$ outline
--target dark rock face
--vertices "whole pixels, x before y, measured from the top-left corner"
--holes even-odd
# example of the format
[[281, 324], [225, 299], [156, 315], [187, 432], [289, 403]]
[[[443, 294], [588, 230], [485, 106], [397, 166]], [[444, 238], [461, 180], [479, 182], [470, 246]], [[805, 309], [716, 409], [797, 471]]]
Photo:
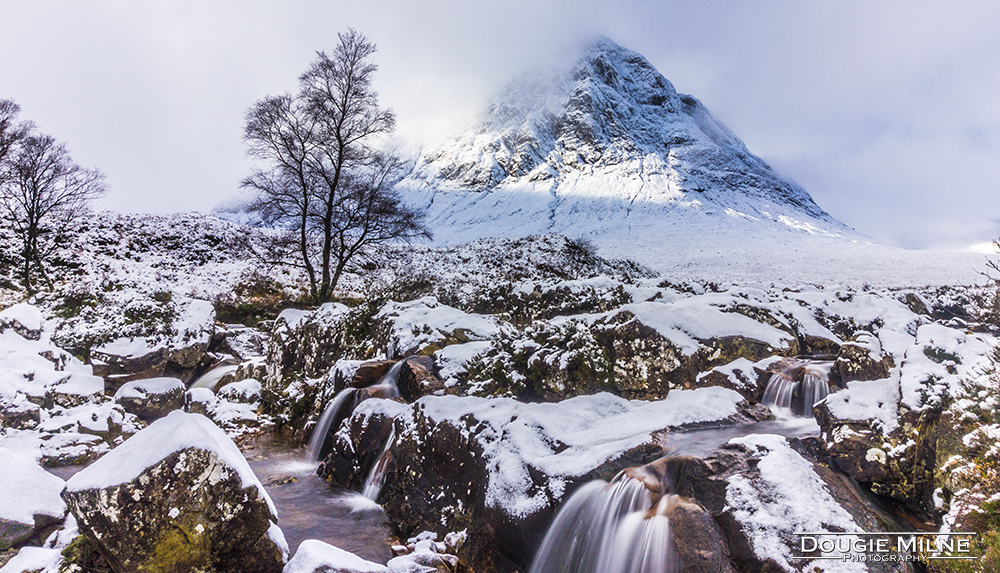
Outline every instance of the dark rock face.
[[393, 429], [393, 419], [380, 412], [368, 417], [352, 416], [348, 424], [348, 432], [336, 432], [332, 437], [333, 443], [330, 453], [317, 470], [317, 474], [327, 480], [347, 489], [358, 490], [363, 485], [369, 470], [373, 467], [382, 451]]
[[94, 374], [106, 379], [106, 391], [113, 392], [126, 382], [167, 376], [177, 378], [188, 384], [195, 378], [196, 374], [210, 365], [212, 360], [208, 354], [209, 342], [198, 342], [182, 348], [161, 348], [142, 356], [119, 356], [94, 350], [91, 351], [91, 358], [94, 362]]
[[873, 493], [890, 498], [926, 521], [933, 523], [936, 513], [932, 495], [936, 487], [934, 474], [937, 463], [937, 445], [940, 411], [932, 408], [922, 412], [903, 411], [899, 417], [900, 426], [887, 436], [868, 420], [841, 420], [832, 414], [827, 403], [817, 404], [814, 411], [826, 449], [842, 470]]
[[238, 472], [220, 460], [214, 452], [189, 447], [169, 455], [130, 482], [105, 488], [63, 492], [63, 497], [76, 517], [81, 531], [117, 573], [140, 572], [185, 572], [190, 571], [279, 573], [283, 566], [282, 550], [268, 533], [276, 519], [257, 486], [243, 488]]
[[730, 551], [721, 528], [701, 505], [692, 500], [678, 496], [673, 496], [668, 500], [666, 514], [671, 526], [671, 532], [674, 537], [676, 550], [681, 561], [683, 573], [738, 573], [731, 561]]
[[27, 545], [40, 546], [52, 531], [62, 524], [62, 519], [47, 515], [36, 514], [32, 523], [5, 519], [0, 516], [0, 552], [12, 548], [16, 548]]
[[335, 385], [335, 390], [338, 391], [347, 386], [358, 388], [363, 388], [371, 386], [378, 383], [381, 379], [391, 368], [395, 363], [395, 361], [389, 360], [377, 360], [373, 361], [368, 361], [360, 364], [354, 374], [345, 386]]
[[437, 376], [433, 359], [429, 356], [413, 356], [404, 360], [399, 372], [397, 384], [400, 394], [406, 401], [411, 402], [416, 400], [423, 396], [433, 394], [444, 390], [444, 382]]
[[179, 410], [184, 406], [185, 392], [185, 386], [180, 380], [168, 378], [156, 378], [125, 383], [118, 391], [115, 396], [116, 401], [127, 412], [135, 415], [144, 420], [149, 421], [163, 417], [175, 410]]

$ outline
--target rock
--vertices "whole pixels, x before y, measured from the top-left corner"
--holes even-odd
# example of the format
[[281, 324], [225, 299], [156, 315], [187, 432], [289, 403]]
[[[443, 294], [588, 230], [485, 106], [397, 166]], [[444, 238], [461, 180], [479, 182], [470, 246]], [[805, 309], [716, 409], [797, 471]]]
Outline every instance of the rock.
[[346, 321], [350, 310], [343, 304], [327, 303], [312, 311], [288, 309], [279, 314], [267, 346], [267, 374], [262, 380], [266, 388], [279, 395], [292, 377], [317, 378], [324, 375], [343, 355], [350, 342]]
[[108, 401], [91, 409], [83, 415], [77, 417], [77, 431], [81, 434], [93, 435], [101, 438], [104, 442], [113, 447], [119, 444], [119, 439], [129, 437], [138, 431], [144, 425], [136, 416], [125, 411], [120, 404]]
[[47, 402], [66, 408], [72, 408], [86, 404], [97, 403], [103, 400], [105, 396], [105, 385], [102, 379], [95, 376], [78, 376], [69, 376], [49, 388], [46, 394]]
[[195, 342], [187, 346], [153, 345], [141, 339], [123, 339], [92, 349], [90, 354], [95, 374], [104, 378], [108, 386], [108, 391], [116, 390], [117, 386], [126, 382], [161, 377], [175, 377], [186, 383], [190, 383], [198, 372], [209, 366], [212, 360], [208, 352], [209, 344], [208, 340]]
[[307, 539], [300, 544], [295, 554], [288, 562], [282, 573], [389, 573], [389, 569], [382, 565], [365, 560], [347, 551], [315, 539]]
[[192, 388], [186, 392], [185, 399], [184, 410], [193, 414], [199, 414], [209, 416], [214, 409], [218, 399], [213, 391], [207, 388]]
[[596, 339], [606, 348], [613, 371], [614, 384], [622, 396], [631, 399], [654, 399], [667, 395], [672, 387], [682, 387], [686, 381], [690, 384], [692, 376], [683, 372], [685, 356], [679, 348], [652, 328], [644, 324], [629, 311], [622, 311], [612, 316], [598, 320], [594, 326]]
[[395, 557], [386, 564], [391, 573], [453, 573], [458, 570], [459, 560], [456, 556], [438, 551], [444, 548], [444, 544], [435, 543], [436, 535], [432, 533], [431, 538], [415, 540], [412, 551], [404, 555]]
[[0, 398], [0, 426], [7, 428], [22, 429], [32, 429], [38, 426], [41, 419], [41, 408], [37, 405], [20, 396], [16, 396], [10, 401]]
[[[232, 436], [242, 434], [258, 424], [259, 420], [256, 410], [259, 402], [249, 402], [241, 401], [248, 396], [243, 390], [259, 388], [259, 384], [254, 381], [244, 388], [242, 381], [229, 384], [234, 387], [229, 393], [217, 395], [207, 388], [192, 388], [186, 393], [184, 408], [187, 412], [206, 416], [225, 430]], [[227, 397], [235, 397], [238, 401], [230, 401]]]
[[[769, 435], [751, 435], [733, 440], [705, 458], [669, 458], [658, 462], [648, 473], [666, 473], [674, 477], [675, 491], [701, 506], [678, 507], [674, 515], [678, 535], [693, 535], [706, 545], [682, 548], [678, 537], [679, 551], [688, 552], [687, 561], [706, 563], [727, 552], [737, 569], [743, 571], [808, 570], [813, 564], [794, 559], [798, 554], [794, 533], [801, 531], [887, 531], [880, 515], [851, 483], [849, 479], [833, 470], [822, 458], [823, 446], [813, 439], [798, 440]], [[904, 565], [897, 563], [873, 564], [873, 571], [902, 571]], [[705, 518], [698, 512], [702, 507], [714, 521], [714, 528], [707, 521], [701, 531], [693, 531], [697, 522]], [[713, 546], [721, 540], [711, 530], [722, 532], [723, 547]]]
[[[356, 369], [350, 379], [346, 386], [357, 388], [363, 388], [377, 384], [396, 362], [393, 360], [377, 360], [362, 362], [356, 365]], [[338, 392], [340, 388], [335, 386]]]
[[349, 419], [346, 432], [333, 433], [331, 450], [317, 470], [317, 475], [342, 487], [353, 490], [360, 490], [364, 483], [368, 473], [375, 464], [392, 432], [394, 419], [406, 409], [405, 405], [390, 401], [379, 402], [371, 401], [368, 405], [356, 411]]
[[214, 359], [208, 352], [213, 341], [217, 341], [215, 311], [212, 302], [178, 296], [173, 300], [168, 296], [164, 301], [149, 301], [149, 307], [139, 303], [136, 308], [124, 311], [135, 313], [129, 326], [121, 326], [125, 331], [103, 333], [111, 340], [96, 346], [85, 345], [75, 351], [88, 355], [96, 373], [107, 381], [109, 392], [116, 391], [119, 384], [129, 381], [159, 377], [174, 377], [187, 384], [210, 366]]
[[19, 303], [0, 311], [0, 330], [7, 328], [11, 328], [21, 336], [27, 340], [37, 341], [41, 338], [43, 318], [40, 310], [32, 305], [25, 303]]
[[881, 346], [878, 337], [866, 332], [861, 332], [856, 335], [853, 340], [842, 345], [830, 373], [830, 380], [837, 386], [843, 388], [849, 381], [871, 381], [887, 378], [893, 365], [892, 357], [882, 353]]
[[385, 349], [385, 355], [390, 358], [401, 358], [416, 354], [430, 355], [448, 345], [480, 340], [489, 340], [501, 333], [500, 323], [492, 316], [468, 313], [441, 303], [432, 296], [405, 302], [387, 302], [374, 317], [375, 322], [373, 335], [377, 347]]
[[398, 374], [397, 386], [401, 395], [406, 401], [411, 402], [416, 400], [423, 396], [443, 392], [445, 387], [443, 381], [436, 375], [433, 357], [428, 356], [412, 356], [404, 360]]
[[67, 506], [59, 496], [65, 484], [62, 479], [47, 472], [32, 460], [4, 448], [0, 448], [0, 529], [0, 551], [27, 544], [40, 545], [54, 528], [64, 520]]
[[128, 412], [148, 421], [158, 419], [176, 410], [180, 410], [184, 405], [185, 386], [179, 379], [171, 378], [154, 378], [136, 381], [126, 383], [116, 392], [114, 399]]
[[276, 514], [273, 504], [236, 446], [219, 428], [203, 416], [176, 411], [155, 422], [69, 480], [62, 495], [84, 534], [117, 573], [156, 571], [280, 572], [288, 550], [276, 524]]
[[[940, 411], [931, 408], [922, 412], [901, 411], [897, 426], [887, 433], [883, 431], [883, 421], [876, 419], [839, 419], [832, 410], [837, 404], [830, 399], [815, 406], [814, 411], [826, 449], [842, 470], [872, 492], [895, 500], [908, 510], [929, 523], [933, 523], [936, 513], [932, 494], [937, 487], [934, 475], [937, 464], [937, 439]], [[851, 395], [840, 392], [836, 397], [840, 401]]]
[[675, 549], [681, 561], [683, 573], [738, 573], [732, 563], [728, 546], [721, 528], [701, 505], [690, 499], [679, 496], [670, 496], [667, 502], [666, 515], [670, 523], [673, 536]]

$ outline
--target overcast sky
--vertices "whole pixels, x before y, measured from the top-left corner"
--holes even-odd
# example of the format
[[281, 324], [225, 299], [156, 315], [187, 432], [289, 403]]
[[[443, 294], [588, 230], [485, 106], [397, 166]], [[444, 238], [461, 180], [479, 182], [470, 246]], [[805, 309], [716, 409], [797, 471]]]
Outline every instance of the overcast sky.
[[459, 129], [515, 74], [565, 54], [584, 37], [599, 32], [647, 57], [681, 92], [695, 95], [760, 157], [807, 189], [821, 207], [851, 226], [888, 244], [912, 248], [952, 248], [990, 241], [1000, 234], [1000, 2], [923, 2], [689, 1], [585, 0], [477, 2], [467, 0], [271, 1], [90, 1], [0, 0], [0, 96], [20, 103], [23, 117], [66, 143], [79, 163], [105, 170], [113, 189], [97, 206], [124, 211], [165, 213], [209, 209], [235, 193], [249, 166], [240, 137], [244, 110], [262, 96], [296, 89], [296, 79], [319, 50], [332, 50], [338, 32], [352, 26], [379, 45], [377, 86], [384, 102], [397, 111], [399, 134], [412, 140]]

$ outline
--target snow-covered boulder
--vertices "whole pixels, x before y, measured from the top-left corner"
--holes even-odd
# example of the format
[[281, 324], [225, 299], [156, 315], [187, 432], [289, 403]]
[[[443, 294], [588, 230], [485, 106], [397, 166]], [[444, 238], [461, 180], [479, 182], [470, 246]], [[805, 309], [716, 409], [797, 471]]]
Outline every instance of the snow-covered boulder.
[[[714, 553], [729, 556], [739, 571], [812, 571], [815, 565], [826, 571], [828, 561], [803, 562], [795, 533], [824, 531], [839, 532], [880, 532], [886, 530], [879, 511], [872, 508], [865, 496], [839, 474], [821, 461], [821, 446], [813, 440], [788, 439], [775, 435], [755, 434], [732, 440], [705, 458], [678, 457], [659, 460], [643, 470], [673, 479], [672, 491], [695, 503], [675, 504], [668, 514], [686, 569]], [[854, 563], [839, 571], [868, 571], [866, 564]], [[901, 564], [891, 564], [880, 571], [901, 571]], [[726, 569], [717, 567], [695, 568], [690, 570], [721, 571]], [[705, 535], [711, 529], [721, 531], [721, 536]]]
[[47, 472], [32, 460], [4, 448], [0, 448], [0, 528], [0, 552], [33, 541], [39, 545], [51, 528], [62, 521], [66, 513], [66, 505], [59, 496], [65, 484], [62, 479]]
[[259, 402], [262, 387], [260, 382], [254, 379], [246, 379], [227, 384], [218, 390], [217, 394], [219, 398], [232, 402], [246, 404], [254, 404]]
[[441, 303], [435, 297], [425, 297], [416, 300], [398, 303], [389, 301], [375, 316], [375, 337], [379, 347], [384, 347], [388, 358], [400, 358], [415, 354], [430, 354], [446, 345], [489, 339], [499, 335], [502, 330], [501, 322], [491, 316], [468, 313]]
[[221, 572], [239, 571], [276, 573], [282, 569], [288, 551], [278, 528], [275, 507], [235, 444], [216, 425], [203, 416], [175, 411], [146, 428], [69, 480], [62, 495], [77, 520], [81, 531], [117, 572], [212, 569]]
[[178, 378], [154, 378], [150, 379], [127, 382], [115, 393], [114, 400], [127, 411], [145, 420], [153, 420], [165, 416], [171, 412], [182, 408], [184, 403], [185, 386]]
[[928, 521], [934, 521], [941, 508], [934, 496], [938, 486], [935, 476], [936, 469], [945, 460], [939, 459], [939, 445], [948, 445], [950, 427], [942, 427], [940, 417], [948, 402], [960, 393], [960, 381], [969, 379], [979, 373], [984, 359], [995, 343], [991, 337], [973, 334], [934, 323], [915, 327], [915, 336], [883, 329], [878, 338], [862, 337], [856, 346], [866, 353], [887, 355], [883, 360], [897, 364], [884, 379], [848, 382], [846, 389], [830, 395], [814, 408], [826, 448], [845, 472], [875, 493], [892, 498]]
[[[133, 312], [141, 316], [145, 313], [150, 313], [150, 319], [137, 319], [138, 330], [129, 328], [100, 344], [88, 348], [96, 373], [113, 383], [122, 379], [141, 379], [168, 376], [176, 377], [187, 383], [191, 381], [199, 368], [207, 365], [211, 360], [207, 353], [215, 332], [215, 311], [211, 302], [197, 299], [186, 299], [174, 300], [169, 296], [167, 301], [159, 303], [152, 309], [144, 307]], [[146, 320], [151, 320], [158, 326], [142, 326]], [[155, 332], [144, 332], [151, 329]]]
[[318, 540], [312, 539], [307, 539], [300, 544], [295, 554], [284, 567], [283, 573], [389, 573], [389, 569], [385, 566], [363, 559], [352, 553]]
[[351, 310], [343, 304], [327, 303], [312, 311], [286, 309], [279, 314], [267, 346], [267, 377], [263, 381], [265, 386], [280, 394], [291, 376], [318, 377], [323, 375], [342, 357], [350, 343], [345, 322]]
[[29, 340], [39, 340], [41, 336], [42, 330], [43, 319], [41, 311], [37, 308], [27, 303], [19, 303], [0, 311], [0, 330], [7, 328], [11, 328], [23, 337]]
[[830, 372], [831, 381], [838, 386], [842, 387], [851, 381], [865, 381], [880, 380], [889, 377], [890, 371], [894, 364], [891, 356], [883, 354], [879, 337], [867, 332], [859, 332], [853, 340], [840, 346], [837, 358]]

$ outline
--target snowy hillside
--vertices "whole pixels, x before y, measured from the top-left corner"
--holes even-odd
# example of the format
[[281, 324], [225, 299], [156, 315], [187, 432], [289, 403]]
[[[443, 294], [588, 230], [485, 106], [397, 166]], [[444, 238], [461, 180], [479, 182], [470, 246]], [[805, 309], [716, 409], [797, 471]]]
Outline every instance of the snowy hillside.
[[425, 148], [411, 173], [397, 186], [411, 204], [428, 209], [428, 221], [438, 244], [458, 244], [485, 237], [518, 237], [551, 232], [594, 240], [604, 256], [632, 258], [662, 273], [703, 280], [829, 282], [891, 286], [974, 282], [983, 257], [964, 254], [929, 255], [884, 247], [829, 216], [800, 186], [781, 178], [692, 96], [680, 94], [644, 57], [602, 37], [590, 43], [574, 66], [557, 74], [530, 74], [511, 83], [481, 115], [469, 132]]

